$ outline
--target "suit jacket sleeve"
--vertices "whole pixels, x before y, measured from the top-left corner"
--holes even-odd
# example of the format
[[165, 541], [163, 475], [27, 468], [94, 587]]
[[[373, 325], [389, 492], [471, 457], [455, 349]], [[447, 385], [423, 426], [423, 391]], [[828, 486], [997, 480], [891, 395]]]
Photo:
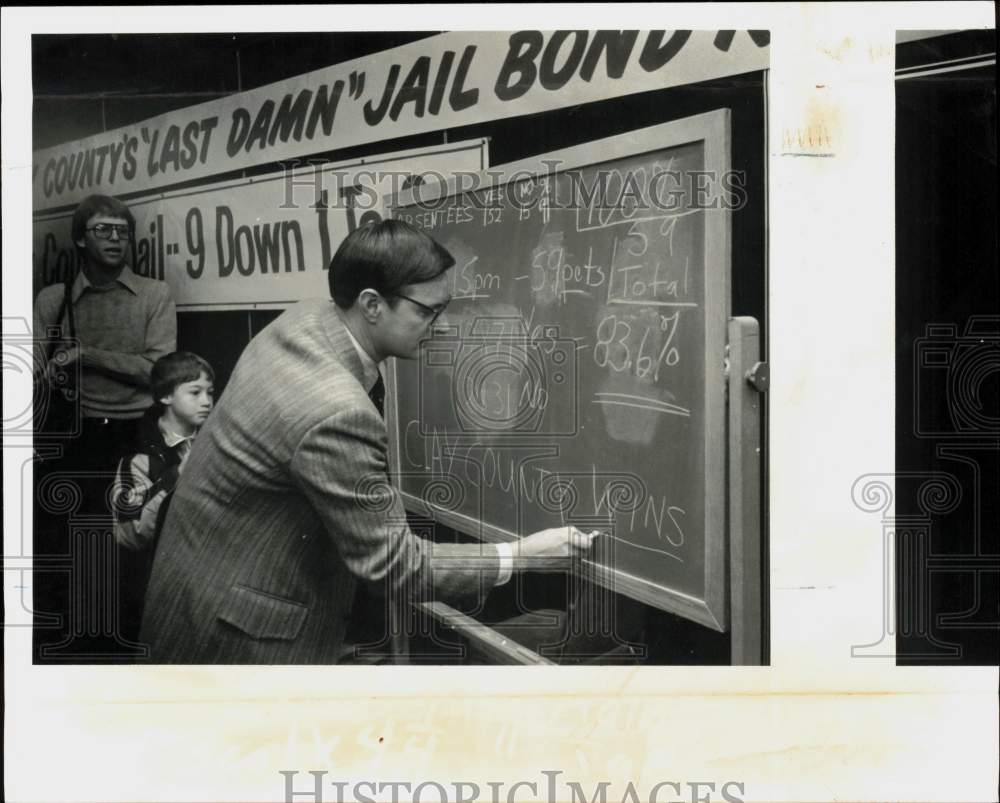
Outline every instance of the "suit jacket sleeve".
[[492, 545], [437, 544], [417, 537], [408, 527], [402, 503], [387, 477], [387, 448], [384, 424], [373, 409], [347, 409], [327, 418], [309, 429], [296, 447], [291, 463], [291, 474], [320, 517], [327, 532], [352, 574], [368, 583], [377, 593], [413, 600], [435, 597], [454, 600], [493, 586], [499, 573], [499, 556]]

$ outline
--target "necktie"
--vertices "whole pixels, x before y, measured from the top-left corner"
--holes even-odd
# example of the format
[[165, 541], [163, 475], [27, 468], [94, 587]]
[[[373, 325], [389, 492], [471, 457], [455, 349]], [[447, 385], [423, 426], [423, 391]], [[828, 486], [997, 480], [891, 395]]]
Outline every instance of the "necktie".
[[385, 388], [381, 373], [379, 373], [377, 381], [369, 392], [369, 397], [376, 407], [380, 415], [384, 418], [384, 410]]

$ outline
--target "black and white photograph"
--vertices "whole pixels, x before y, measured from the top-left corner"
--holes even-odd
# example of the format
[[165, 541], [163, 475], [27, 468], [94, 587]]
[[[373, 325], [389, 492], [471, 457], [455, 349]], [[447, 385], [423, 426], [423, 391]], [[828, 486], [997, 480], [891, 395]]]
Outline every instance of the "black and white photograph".
[[439, 664], [760, 664], [765, 661], [766, 451], [766, 107], [767, 31], [521, 31], [516, 32], [35, 36], [32, 41], [35, 215], [33, 332], [54, 331], [39, 345], [34, 516], [35, 659], [39, 663], [322, 664], [408, 662]]

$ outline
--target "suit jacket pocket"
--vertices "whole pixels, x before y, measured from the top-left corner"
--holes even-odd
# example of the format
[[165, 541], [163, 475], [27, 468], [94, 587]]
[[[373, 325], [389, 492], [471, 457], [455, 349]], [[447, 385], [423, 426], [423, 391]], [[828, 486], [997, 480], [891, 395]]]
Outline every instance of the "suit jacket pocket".
[[253, 638], [263, 639], [293, 640], [298, 636], [309, 613], [308, 607], [295, 601], [273, 595], [245, 586], [237, 584], [230, 588], [230, 591], [217, 614], [218, 618], [237, 628]]

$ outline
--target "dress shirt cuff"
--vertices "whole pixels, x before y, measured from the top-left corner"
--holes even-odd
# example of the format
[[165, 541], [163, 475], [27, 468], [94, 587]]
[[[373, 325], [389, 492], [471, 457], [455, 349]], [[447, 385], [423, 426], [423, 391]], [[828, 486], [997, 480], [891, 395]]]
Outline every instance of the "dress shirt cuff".
[[508, 543], [500, 543], [495, 544], [500, 562], [498, 576], [494, 586], [500, 586], [506, 584], [512, 576], [513, 566], [513, 554], [511, 545]]

